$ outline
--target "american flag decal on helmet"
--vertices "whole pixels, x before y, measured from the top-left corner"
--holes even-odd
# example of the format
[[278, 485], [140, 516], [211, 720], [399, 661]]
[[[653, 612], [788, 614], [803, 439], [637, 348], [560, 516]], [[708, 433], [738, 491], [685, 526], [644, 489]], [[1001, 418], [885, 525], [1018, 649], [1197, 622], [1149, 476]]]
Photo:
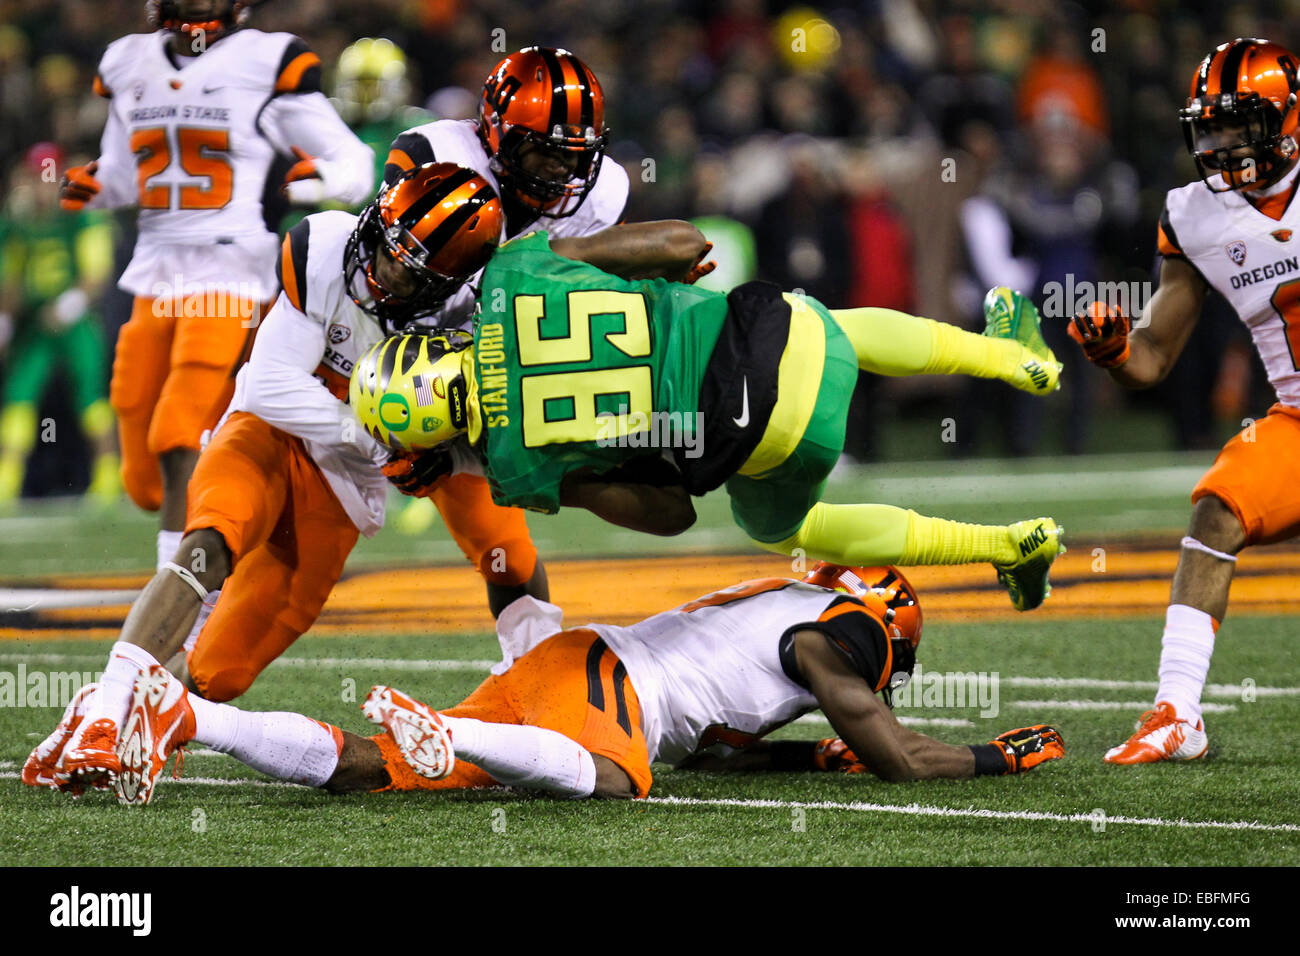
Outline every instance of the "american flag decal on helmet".
[[428, 405], [433, 403], [433, 390], [426, 375], [415, 375], [413, 379], [414, 388], [417, 400], [422, 405]]

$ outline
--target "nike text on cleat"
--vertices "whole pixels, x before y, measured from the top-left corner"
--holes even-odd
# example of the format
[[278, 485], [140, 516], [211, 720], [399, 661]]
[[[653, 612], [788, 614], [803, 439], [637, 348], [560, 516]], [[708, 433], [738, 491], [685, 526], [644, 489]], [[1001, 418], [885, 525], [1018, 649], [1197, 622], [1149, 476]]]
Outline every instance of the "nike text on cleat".
[[[161, 665], [152, 665], [137, 676], [131, 703], [122, 731], [118, 752], [121, 768], [115, 784], [118, 801], [124, 805], [145, 805], [151, 801], [156, 780], [170, 756], [193, 738], [195, 731], [195, 719], [185, 686]], [[178, 757], [176, 772], [179, 776], [182, 757]]]
[[995, 287], [987, 293], [983, 305], [986, 322], [984, 336], [1018, 341], [1029, 354], [1018, 365], [1008, 381], [1013, 387], [1034, 394], [1045, 394], [1059, 389], [1062, 366], [1042, 336], [1040, 320], [1036, 308], [1026, 296], [1005, 287]]
[[1041, 518], [1014, 523], [1008, 530], [1012, 538], [1018, 559], [1009, 565], [995, 565], [999, 582], [1007, 589], [1014, 607], [1021, 612], [1040, 606], [1050, 592], [1049, 571], [1057, 556], [1065, 550], [1062, 542], [1063, 530], [1050, 518]]
[[84, 703], [98, 685], [92, 682], [82, 687], [68, 704], [58, 724], [51, 734], [34, 749], [25, 762], [20, 775], [21, 782], [29, 786], [40, 787], [59, 787], [58, 776], [65, 747], [82, 721]]
[[67, 743], [60, 768], [56, 772], [56, 784], [62, 788], [77, 790], [89, 785], [99, 786], [113, 782], [120, 770], [120, 762], [117, 755], [118, 729], [112, 720], [100, 718], [87, 726], [79, 726]]
[[428, 779], [437, 780], [447, 776], [454, 770], [455, 758], [451, 735], [439, 716], [426, 705], [391, 687], [377, 685], [372, 688], [362, 705], [363, 714], [372, 722], [385, 728], [393, 738], [407, 763], [417, 774]]
[[1135, 732], [1124, 744], [1107, 751], [1103, 758], [1106, 763], [1122, 765], [1198, 759], [1204, 757], [1208, 748], [1208, 740], [1202, 720], [1194, 727], [1190, 721], [1179, 718], [1173, 705], [1167, 702], [1159, 702], [1153, 710], [1144, 713]]

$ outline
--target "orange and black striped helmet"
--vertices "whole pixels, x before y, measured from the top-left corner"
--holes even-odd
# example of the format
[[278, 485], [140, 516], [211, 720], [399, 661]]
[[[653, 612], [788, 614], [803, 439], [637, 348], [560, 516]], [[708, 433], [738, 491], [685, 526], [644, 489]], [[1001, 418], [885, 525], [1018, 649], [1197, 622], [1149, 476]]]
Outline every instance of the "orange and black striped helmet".
[[1291, 169], [1297, 159], [1297, 128], [1300, 123], [1297, 95], [1300, 90], [1296, 57], [1280, 45], [1258, 38], [1240, 38], [1219, 46], [1201, 61], [1192, 79], [1187, 106], [1179, 114], [1187, 146], [1207, 187], [1214, 192], [1251, 189], [1274, 184]]
[[923, 628], [923, 617], [916, 590], [896, 566], [850, 567], [822, 561], [814, 566], [803, 578], [804, 582], [851, 595], [860, 599], [872, 615], [883, 624], [890, 641], [891, 652], [888, 679], [880, 689], [892, 707], [892, 692], [906, 684], [913, 672]]
[[[486, 79], [480, 104], [478, 132], [491, 159], [491, 168], [503, 190], [548, 218], [562, 218], [574, 214], [596, 182], [609, 135], [604, 123], [604, 94], [596, 77], [584, 63], [567, 50], [530, 46], [503, 59]], [[529, 153], [540, 153], [539, 158], [524, 163]]]
[[[499, 243], [504, 217], [500, 200], [490, 184], [473, 170], [450, 163], [429, 163], [409, 170], [387, 187], [362, 211], [345, 251], [344, 276], [350, 295], [359, 307], [380, 319], [390, 333], [436, 310], [444, 300], [486, 265]], [[400, 296], [383, 284], [373, 268], [378, 255], [388, 255], [419, 281], [416, 292]]]

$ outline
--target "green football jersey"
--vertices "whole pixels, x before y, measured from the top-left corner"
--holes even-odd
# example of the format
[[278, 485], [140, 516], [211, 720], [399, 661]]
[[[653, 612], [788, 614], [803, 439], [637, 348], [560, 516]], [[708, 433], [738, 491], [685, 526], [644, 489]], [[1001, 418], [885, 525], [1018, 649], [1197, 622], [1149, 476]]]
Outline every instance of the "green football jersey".
[[580, 468], [602, 473], [634, 458], [657, 454], [666, 447], [693, 449], [702, 437], [700, 394], [707, 367], [728, 312], [726, 295], [664, 280], [625, 280], [551, 252], [546, 232], [536, 232], [503, 244], [484, 272], [474, 330], [473, 379], [470, 390], [470, 439], [481, 453], [495, 502], [552, 513], [558, 510], [560, 485], [565, 475]]
[[51, 301], [83, 279], [98, 281], [106, 277], [112, 265], [112, 243], [111, 226], [102, 212], [87, 212], [69, 214], [55, 208], [50, 215], [36, 217], [10, 218], [0, 222], [0, 276], [9, 290], [17, 293], [20, 309], [34, 310]]

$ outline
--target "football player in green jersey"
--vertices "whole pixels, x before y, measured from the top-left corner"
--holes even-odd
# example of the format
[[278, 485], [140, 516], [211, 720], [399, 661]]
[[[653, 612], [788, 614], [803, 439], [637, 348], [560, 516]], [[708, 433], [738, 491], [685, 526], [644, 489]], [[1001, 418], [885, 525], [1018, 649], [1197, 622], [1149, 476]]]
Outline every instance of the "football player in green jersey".
[[431, 351], [419, 337], [386, 339], [358, 362], [352, 378], [352, 403], [363, 425], [380, 441], [409, 455], [390, 475], [404, 492], [420, 494], [458, 459], [441, 444], [465, 432], [499, 503], [553, 513], [564, 505], [584, 508], [613, 523], [649, 533], [677, 534], [696, 518], [690, 499], [726, 484], [736, 523], [763, 549], [853, 565], [992, 562], [1018, 610], [1036, 608], [1048, 594], [1048, 569], [1062, 548], [1060, 528], [1048, 517], [996, 527], [961, 523], [881, 504], [827, 504], [818, 499], [842, 449], [847, 409], [859, 368], [884, 375], [963, 374], [1000, 379], [1036, 395], [1059, 388], [1060, 365], [1042, 339], [1035, 309], [1022, 295], [997, 288], [986, 297], [984, 334], [882, 308], [829, 310], [811, 298], [784, 294], [768, 283], [747, 283], [725, 295], [688, 285], [708, 247], [699, 231], [683, 221], [619, 225], [589, 237], [552, 239], [542, 231], [504, 243], [484, 271], [472, 346], [458, 350], [444, 337]]
[[102, 213], [66, 214], [59, 209], [57, 183], [48, 177], [64, 167], [62, 151], [53, 143], [37, 143], [11, 171], [8, 195], [0, 224], [0, 357], [5, 359], [4, 382], [0, 400], [0, 508], [12, 503], [21, 492], [27, 460], [41, 431], [49, 441], [49, 427], [38, 424], [38, 408], [54, 373], [64, 368], [81, 426], [93, 453], [89, 497], [104, 504], [120, 496], [121, 487], [114, 436], [114, 418], [106, 393], [108, 359], [103, 330], [92, 308], [112, 270], [112, 225]]

